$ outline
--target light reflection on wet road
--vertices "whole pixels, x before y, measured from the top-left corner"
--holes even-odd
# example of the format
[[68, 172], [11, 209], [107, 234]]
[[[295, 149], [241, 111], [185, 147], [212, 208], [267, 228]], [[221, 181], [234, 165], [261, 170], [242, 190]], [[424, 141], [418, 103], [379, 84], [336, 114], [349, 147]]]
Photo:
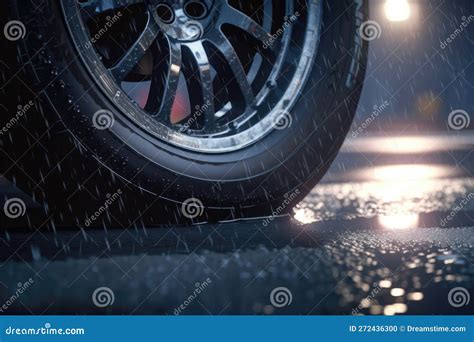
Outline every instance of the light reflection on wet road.
[[[9, 298], [18, 286], [32, 276], [34, 283], [9, 309], [9, 313], [96, 313], [173, 314], [175, 309], [188, 300], [183, 314], [472, 314], [473, 301], [457, 308], [449, 304], [448, 293], [452, 288], [463, 287], [472, 293], [474, 282], [474, 180], [470, 173], [470, 165], [454, 168], [445, 163], [407, 163], [408, 157], [393, 165], [379, 164], [369, 168], [365, 166], [345, 170], [351, 156], [343, 152], [325, 179], [295, 210], [294, 218], [278, 218], [274, 220], [252, 220], [186, 228], [182, 227], [143, 229], [80, 232], [72, 231], [51, 235], [37, 234], [25, 243], [26, 235], [12, 234], [1, 236], [0, 298]], [[116, 296], [113, 305], [102, 309], [93, 305], [91, 298], [93, 291], [102, 285], [111, 288]], [[277, 287], [285, 287], [291, 291], [292, 300], [290, 305], [278, 309], [270, 304], [270, 292]], [[190, 302], [189, 297], [206, 280], [210, 285]]]

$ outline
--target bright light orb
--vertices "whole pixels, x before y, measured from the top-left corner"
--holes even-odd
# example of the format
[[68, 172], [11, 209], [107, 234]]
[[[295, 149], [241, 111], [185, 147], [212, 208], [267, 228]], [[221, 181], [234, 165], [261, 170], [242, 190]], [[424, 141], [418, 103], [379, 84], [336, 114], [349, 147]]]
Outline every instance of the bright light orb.
[[400, 22], [405, 21], [409, 19], [411, 14], [410, 6], [407, 0], [387, 0], [385, 4], [385, 13], [388, 20], [394, 22]]
[[383, 215], [378, 217], [378, 221], [381, 226], [386, 229], [393, 230], [398, 230], [413, 229], [418, 227], [419, 219], [419, 214], [395, 214], [393, 215]]

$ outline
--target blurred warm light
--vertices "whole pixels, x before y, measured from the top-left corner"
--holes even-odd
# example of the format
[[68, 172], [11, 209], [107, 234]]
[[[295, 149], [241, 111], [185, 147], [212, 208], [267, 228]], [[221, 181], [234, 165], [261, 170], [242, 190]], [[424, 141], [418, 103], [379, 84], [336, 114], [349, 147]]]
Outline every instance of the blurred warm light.
[[420, 301], [424, 298], [424, 294], [421, 292], [413, 292], [408, 294], [407, 299], [411, 301]]
[[449, 176], [450, 172], [449, 171], [450, 169], [443, 166], [435, 165], [414, 165], [410, 164], [408, 165], [393, 165], [389, 166], [377, 167], [373, 168], [373, 179], [378, 180], [385, 181], [389, 181], [393, 180], [395, 181], [418, 180], [435, 179], [437, 178]]
[[405, 290], [401, 288], [393, 288], [392, 290], [391, 288], [390, 294], [395, 297], [403, 296], [405, 294]]
[[417, 228], [419, 221], [419, 214], [394, 214], [392, 215], [383, 215], [378, 217], [378, 221], [380, 225], [384, 228], [394, 230], [412, 229]]
[[407, 0], [387, 0], [385, 4], [385, 13], [388, 20], [394, 22], [399, 22], [408, 20], [410, 18], [411, 12], [410, 6]]
[[470, 132], [459, 133], [455, 136], [440, 135], [422, 136], [402, 136], [380, 137], [360, 137], [353, 139], [349, 139], [343, 146], [342, 152], [376, 153], [393, 154], [414, 154], [447, 151], [453, 151], [470, 149], [474, 142], [474, 135]]
[[294, 218], [298, 221], [304, 224], [308, 224], [316, 221], [316, 219], [314, 215], [314, 212], [306, 208], [299, 208], [294, 210]]
[[376, 182], [380, 200], [392, 203], [399, 203], [400, 205], [397, 211], [390, 215], [383, 215], [379, 216], [379, 222], [382, 227], [389, 229], [407, 229], [416, 228], [418, 223], [418, 215], [412, 213], [414, 209], [405, 203], [407, 198], [412, 198], [428, 191], [432, 188], [434, 180], [444, 177], [449, 177], [453, 168], [441, 165], [419, 164], [408, 164], [406, 165], [393, 165], [370, 168], [360, 171], [365, 173], [365, 177]]
[[394, 304], [388, 305], [385, 307], [384, 308], [384, 315], [391, 315], [402, 314], [406, 312], [407, 310], [407, 305], [403, 303], [396, 303]]
[[452, 168], [443, 165], [419, 164], [402, 164], [400, 165], [392, 165], [377, 167], [365, 168], [355, 172], [351, 175], [356, 179], [364, 179], [394, 183], [400, 185], [400, 182], [413, 181], [423, 181], [452, 176], [454, 171]]
[[393, 152], [398, 153], [421, 152], [426, 151], [428, 142], [420, 139], [415, 139], [408, 137], [405, 137], [390, 141], [384, 141], [385, 145], [384, 144], [385, 149]]

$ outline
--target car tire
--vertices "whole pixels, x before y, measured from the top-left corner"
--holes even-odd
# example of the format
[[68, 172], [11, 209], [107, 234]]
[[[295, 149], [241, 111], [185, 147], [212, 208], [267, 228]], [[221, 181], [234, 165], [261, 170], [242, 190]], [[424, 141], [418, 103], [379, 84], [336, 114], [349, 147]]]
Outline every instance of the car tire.
[[[6, 0], [0, 6], [3, 28], [14, 21], [22, 24], [20, 38], [0, 37], [4, 56], [1, 62], [3, 84], [0, 93], [2, 115], [1, 154], [2, 163], [0, 172], [40, 205], [38, 210], [27, 210], [24, 219], [32, 228], [65, 226], [126, 228], [141, 225], [171, 225], [233, 220], [250, 217], [286, 214], [313, 188], [326, 172], [345, 138], [356, 110], [364, 78], [368, 44], [359, 36], [359, 27], [368, 15], [367, 1], [306, 1], [320, 4], [322, 13], [319, 35], [307, 38], [318, 39], [317, 53], [311, 57], [311, 70], [291, 108], [275, 124], [279, 125], [250, 145], [217, 153], [205, 153], [173, 144], [144, 132], [103, 90], [78, 51], [66, 21], [64, 8], [59, 1], [39, 1], [35, 4]], [[102, 111], [112, 114], [113, 129], [96, 129], [92, 124], [95, 115]]]

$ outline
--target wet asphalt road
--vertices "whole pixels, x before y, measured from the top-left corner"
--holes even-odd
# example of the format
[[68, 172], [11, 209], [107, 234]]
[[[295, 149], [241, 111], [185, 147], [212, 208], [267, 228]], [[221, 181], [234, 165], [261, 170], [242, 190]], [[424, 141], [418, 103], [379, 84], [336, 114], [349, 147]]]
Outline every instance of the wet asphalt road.
[[[70, 231], [56, 233], [2, 233], [0, 241], [0, 301], [10, 303], [3, 313], [18, 314], [86, 314], [99, 313], [124, 314], [211, 314], [471, 314], [473, 310], [474, 268], [474, 179], [472, 175], [474, 160], [472, 145], [443, 145], [428, 153], [380, 153], [378, 140], [372, 147], [368, 143], [360, 146], [346, 145], [326, 177], [295, 210], [293, 217], [268, 218], [193, 227], [156, 228], [97, 231]], [[92, 299], [94, 291], [100, 287], [108, 287], [113, 293], [113, 303], [103, 308], [97, 307]], [[286, 304], [282, 307], [270, 299], [273, 289], [286, 287]], [[31, 285], [12, 302], [11, 296], [31, 278]], [[463, 288], [462, 293], [450, 292], [453, 288]]]

